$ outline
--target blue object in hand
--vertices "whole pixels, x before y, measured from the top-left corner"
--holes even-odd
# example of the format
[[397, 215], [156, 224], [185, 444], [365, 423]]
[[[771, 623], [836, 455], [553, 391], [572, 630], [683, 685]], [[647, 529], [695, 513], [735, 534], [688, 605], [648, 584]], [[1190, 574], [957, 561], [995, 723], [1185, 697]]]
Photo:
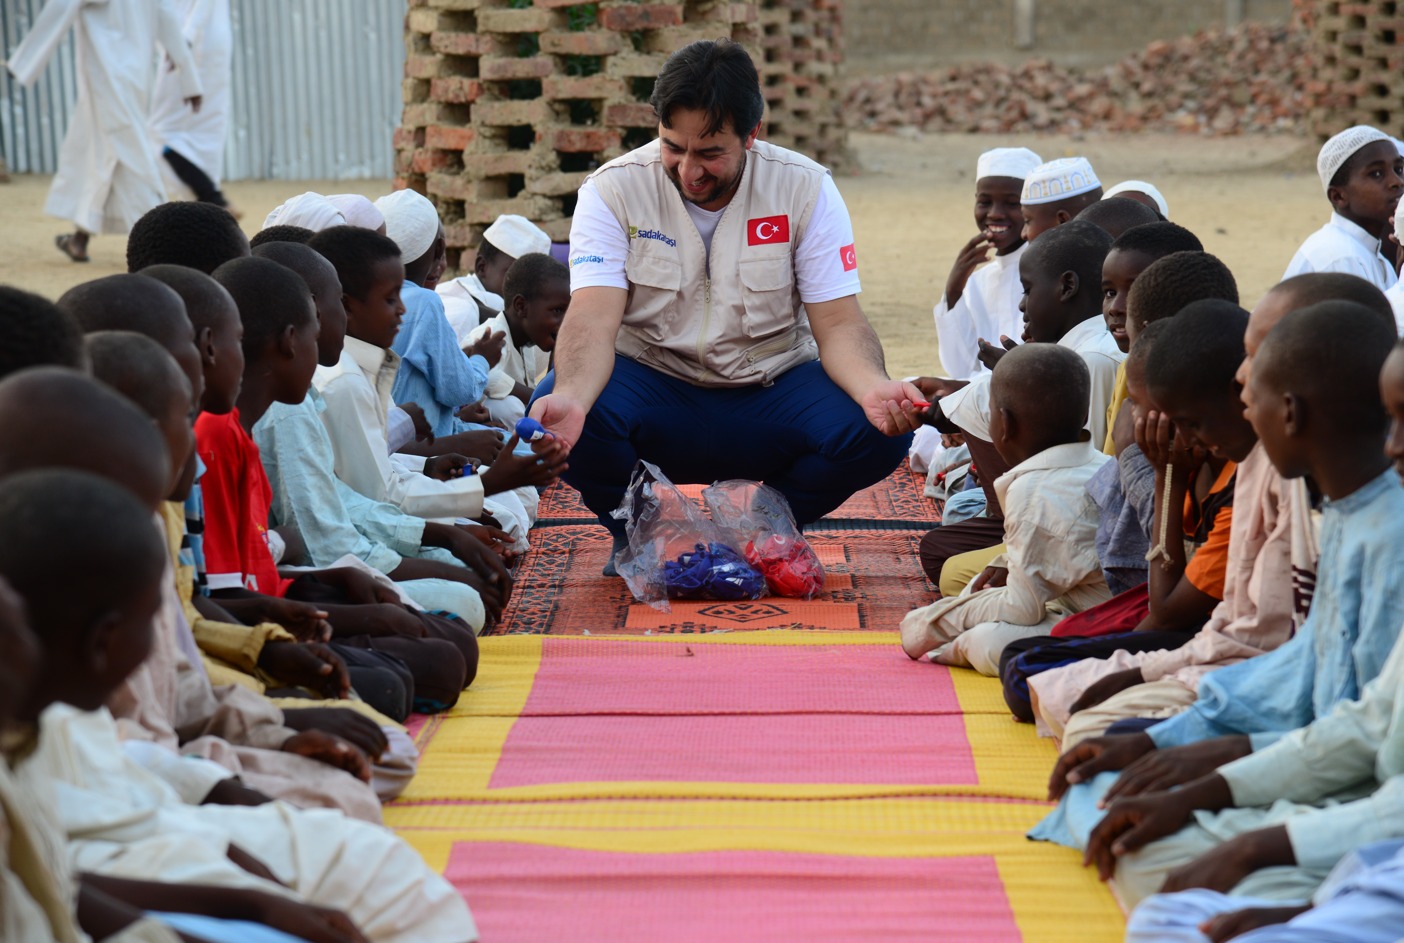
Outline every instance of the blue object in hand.
[[515, 424], [515, 431], [520, 441], [529, 443], [539, 441], [544, 438], [551, 437], [551, 435], [538, 420], [531, 417], [524, 417]]

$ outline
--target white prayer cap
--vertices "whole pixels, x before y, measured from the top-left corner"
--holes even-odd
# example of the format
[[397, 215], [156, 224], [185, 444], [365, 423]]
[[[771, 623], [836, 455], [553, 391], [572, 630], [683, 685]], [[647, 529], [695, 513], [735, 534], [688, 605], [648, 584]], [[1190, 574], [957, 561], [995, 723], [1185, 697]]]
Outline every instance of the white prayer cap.
[[359, 194], [335, 194], [327, 196], [327, 200], [342, 213], [347, 225], [378, 231], [385, 223], [384, 216], [372, 201]]
[[1057, 202], [1099, 189], [1101, 185], [1089, 161], [1081, 156], [1053, 160], [1035, 167], [1025, 179], [1021, 200], [1022, 204], [1040, 204]]
[[262, 228], [266, 229], [276, 225], [286, 225], [297, 226], [317, 232], [333, 227], [346, 224], [346, 220], [342, 213], [324, 196], [315, 192], [309, 191], [290, 199], [273, 210], [266, 218]]
[[422, 195], [412, 190], [404, 189], [392, 193], [377, 200], [374, 205], [384, 216], [387, 236], [399, 246], [403, 260], [407, 263], [417, 260], [429, 250], [438, 234], [440, 225], [439, 216], [432, 202]]
[[988, 177], [1005, 177], [1023, 180], [1037, 167], [1043, 163], [1041, 157], [1027, 148], [1018, 147], [1014, 148], [997, 148], [986, 151], [978, 157], [976, 180]]
[[1342, 166], [1360, 149], [1370, 144], [1380, 141], [1394, 142], [1393, 138], [1375, 127], [1363, 125], [1358, 125], [1347, 129], [1329, 138], [1319, 152], [1317, 163], [1318, 174], [1324, 191], [1329, 191], [1331, 181]]
[[1104, 193], [1104, 198], [1110, 198], [1130, 192], [1140, 193], [1146, 195], [1153, 201], [1161, 216], [1168, 220], [1170, 217], [1167, 203], [1162, 193], [1151, 183], [1138, 180], [1128, 180], [1116, 185]]
[[515, 259], [531, 253], [549, 254], [551, 250], [550, 236], [522, 215], [500, 215], [484, 232], [483, 239], [505, 254]]

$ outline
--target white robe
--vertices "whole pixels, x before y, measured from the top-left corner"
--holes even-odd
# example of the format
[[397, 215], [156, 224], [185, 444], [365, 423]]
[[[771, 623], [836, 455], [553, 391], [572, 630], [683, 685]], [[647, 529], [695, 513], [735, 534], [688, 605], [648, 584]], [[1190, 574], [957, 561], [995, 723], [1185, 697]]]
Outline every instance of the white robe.
[[[344, 910], [373, 943], [468, 943], [478, 936], [467, 906], [451, 885], [427, 867], [414, 850], [384, 827], [350, 819], [331, 809], [301, 810], [280, 802], [253, 807], [184, 804], [167, 784], [131, 761], [121, 748], [112, 716], [105, 711], [85, 713], [57, 703], [42, 715], [38, 750], [17, 766], [14, 774], [21, 790], [44, 805], [55, 823], [49, 830], [66, 836], [72, 869], [133, 879], [254, 889]], [[232, 863], [226, 855], [232, 842], [264, 862], [283, 884], [257, 878]]]
[[[157, 148], [169, 147], [196, 165], [218, 186], [221, 178], [230, 96], [233, 37], [228, 0], [176, 0], [177, 9], [184, 19], [183, 35], [189, 46], [203, 91], [202, 107], [197, 114], [186, 103], [179, 72], [162, 68], [157, 80], [150, 121], [151, 131]], [[171, 192], [187, 190], [163, 160], [161, 164]]]
[[156, 78], [158, 44], [166, 48], [176, 68], [183, 98], [203, 94], [170, 0], [50, 0], [8, 62], [8, 67], [22, 85], [30, 85], [39, 77], [71, 26], [75, 31], [77, 102], [59, 156], [59, 166], [44, 208], [47, 214], [71, 221], [86, 232], [127, 233], [141, 216], [166, 199], [157, 153], [149, 140], [148, 111]]
[[460, 346], [466, 346], [470, 341], [470, 337], [483, 322], [479, 304], [499, 313], [505, 306], [501, 296], [487, 290], [475, 274], [471, 273], [465, 276], [442, 283], [435, 289], [444, 305], [445, 315], [458, 338]]

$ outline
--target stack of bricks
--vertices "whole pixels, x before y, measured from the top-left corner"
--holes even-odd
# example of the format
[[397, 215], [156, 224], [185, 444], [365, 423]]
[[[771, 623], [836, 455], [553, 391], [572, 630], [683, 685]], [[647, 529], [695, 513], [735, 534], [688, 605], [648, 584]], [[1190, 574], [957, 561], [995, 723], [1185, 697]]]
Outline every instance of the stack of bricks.
[[1311, 129], [1323, 138], [1354, 124], [1371, 124], [1397, 137], [1404, 133], [1404, 3], [1399, 0], [1294, 0], [1295, 12], [1312, 31], [1317, 68], [1307, 91], [1312, 102]]
[[757, 62], [769, 107], [763, 137], [823, 161], [841, 160], [845, 146], [838, 109], [838, 69], [842, 58], [839, 0], [641, 0], [410, 0], [406, 32], [407, 54], [402, 125], [395, 134], [397, 184], [422, 192], [434, 201], [444, 222], [451, 269], [467, 269], [483, 231], [499, 214], [520, 214], [539, 224], [555, 241], [566, 241], [579, 185], [593, 168], [654, 138], [657, 122], [649, 101], [656, 75], [671, 52], [695, 40], [729, 37], [748, 47]]

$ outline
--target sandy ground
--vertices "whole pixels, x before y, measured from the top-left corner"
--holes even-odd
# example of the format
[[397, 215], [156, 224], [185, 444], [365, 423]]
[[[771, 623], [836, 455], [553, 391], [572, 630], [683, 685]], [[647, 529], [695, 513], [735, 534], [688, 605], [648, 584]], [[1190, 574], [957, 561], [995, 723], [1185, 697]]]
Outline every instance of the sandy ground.
[[[910, 137], [858, 134], [851, 138], [857, 171], [838, 180], [854, 220], [864, 291], [860, 299], [883, 341], [893, 375], [932, 373], [936, 368], [936, 341], [930, 310], [944, 284], [956, 251], [974, 232], [971, 210], [974, 163], [982, 149], [1016, 143], [1034, 147], [1045, 159], [1082, 154], [1090, 157], [1106, 185], [1134, 177], [1153, 181], [1167, 197], [1173, 219], [1194, 231], [1236, 274], [1245, 306], [1254, 303], [1279, 277], [1299, 243], [1326, 220], [1328, 209], [1314, 172], [1315, 145], [1299, 139], [1261, 137], [1217, 139], [1147, 135], [1074, 138], [1046, 137], [1021, 140], [963, 135]], [[90, 265], [74, 265], [54, 250], [51, 238], [65, 227], [42, 213], [48, 178], [20, 176], [0, 188], [0, 280], [54, 297], [80, 281], [124, 270], [124, 240], [116, 236], [93, 239]], [[245, 229], [255, 233], [266, 213], [288, 196], [310, 189], [325, 193], [358, 192], [374, 197], [388, 190], [389, 181], [327, 182], [233, 182], [226, 191], [245, 212]]]

